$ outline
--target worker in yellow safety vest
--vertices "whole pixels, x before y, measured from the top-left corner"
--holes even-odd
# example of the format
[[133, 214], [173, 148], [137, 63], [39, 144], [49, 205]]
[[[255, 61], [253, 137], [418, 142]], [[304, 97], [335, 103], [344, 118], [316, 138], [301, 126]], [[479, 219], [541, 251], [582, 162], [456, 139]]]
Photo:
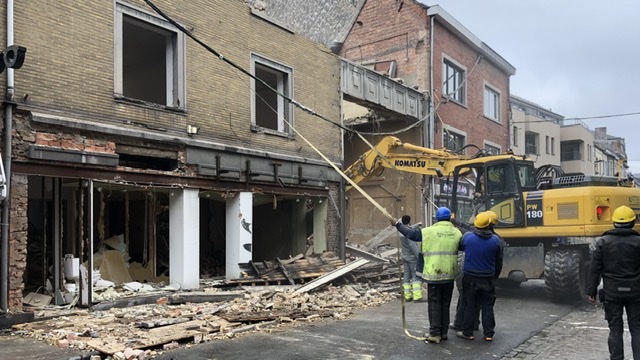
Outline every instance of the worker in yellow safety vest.
[[424, 261], [422, 272], [418, 274], [427, 284], [428, 294], [427, 298], [430, 327], [429, 332], [426, 336], [426, 342], [438, 343], [449, 338], [447, 334], [450, 317], [449, 313], [455, 279], [458, 269], [457, 255], [462, 233], [451, 222], [451, 211], [445, 207], [439, 207], [436, 212], [436, 223], [421, 230], [412, 229], [398, 221], [394, 226], [408, 239], [421, 242], [421, 250]]

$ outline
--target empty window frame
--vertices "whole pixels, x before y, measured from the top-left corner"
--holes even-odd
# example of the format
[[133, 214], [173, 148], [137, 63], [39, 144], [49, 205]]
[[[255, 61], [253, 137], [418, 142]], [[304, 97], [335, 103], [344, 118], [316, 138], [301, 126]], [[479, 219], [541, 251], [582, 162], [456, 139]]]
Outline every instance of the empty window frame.
[[444, 59], [443, 64], [443, 95], [464, 105], [465, 103], [465, 87], [464, 82], [465, 72], [459, 67], [449, 60]]
[[[275, 62], [255, 54], [251, 54], [251, 70], [253, 75], [265, 83], [252, 79], [252, 124], [256, 129], [267, 130], [271, 130], [280, 133], [291, 134], [293, 123], [293, 105], [280, 94], [290, 98], [292, 97], [293, 72], [292, 68]], [[272, 91], [276, 89], [278, 93]]]
[[116, 97], [140, 100], [150, 103], [163, 105], [172, 108], [185, 108], [186, 103], [185, 76], [185, 36], [169, 22], [120, 2], [116, 3], [114, 36], [115, 42], [114, 90]]
[[465, 152], [463, 149], [466, 144], [466, 134], [453, 129], [444, 128], [443, 133], [443, 147], [447, 149], [460, 154], [464, 154]]
[[496, 145], [491, 143], [485, 142], [484, 147], [485, 150], [488, 155], [497, 155], [501, 154], [501, 149], [500, 147]]
[[488, 118], [500, 122], [500, 95], [498, 92], [487, 86], [485, 86], [484, 91], [484, 116]]

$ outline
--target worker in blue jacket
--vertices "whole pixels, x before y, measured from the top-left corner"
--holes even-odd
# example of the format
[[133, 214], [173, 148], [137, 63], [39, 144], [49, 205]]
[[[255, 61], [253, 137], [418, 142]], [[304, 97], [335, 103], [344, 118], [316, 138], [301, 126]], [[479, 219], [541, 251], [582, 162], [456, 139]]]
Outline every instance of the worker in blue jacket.
[[462, 331], [456, 333], [457, 337], [469, 340], [474, 340], [473, 328], [479, 309], [481, 312], [483, 333], [485, 341], [492, 341], [495, 331], [495, 319], [493, 309], [496, 300], [495, 291], [495, 282], [501, 273], [503, 262], [503, 248], [500, 239], [490, 231], [491, 219], [487, 213], [479, 213], [474, 220], [475, 231], [465, 233], [460, 244], [460, 250], [465, 252], [462, 283], [465, 309]]

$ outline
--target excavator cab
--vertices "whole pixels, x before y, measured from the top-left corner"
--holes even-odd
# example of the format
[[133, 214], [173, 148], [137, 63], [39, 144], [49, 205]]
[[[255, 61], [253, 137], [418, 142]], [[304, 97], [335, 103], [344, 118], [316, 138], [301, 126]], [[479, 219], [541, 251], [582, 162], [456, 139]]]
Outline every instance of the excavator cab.
[[465, 163], [454, 168], [453, 177], [453, 185], [455, 189], [460, 184], [465, 184], [471, 188], [468, 195], [452, 194], [452, 209], [459, 220], [472, 223], [474, 216], [483, 211], [492, 210], [498, 215], [498, 223], [495, 227], [526, 227], [527, 219], [523, 192], [535, 190], [535, 170], [532, 162], [513, 158], [504, 158], [496, 160], [488, 160], [484, 158], [479, 158]]

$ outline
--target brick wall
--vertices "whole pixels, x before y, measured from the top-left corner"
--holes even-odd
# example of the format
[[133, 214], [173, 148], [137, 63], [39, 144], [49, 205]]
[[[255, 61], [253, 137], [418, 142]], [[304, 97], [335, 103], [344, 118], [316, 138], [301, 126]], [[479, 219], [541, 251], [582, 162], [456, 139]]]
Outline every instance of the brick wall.
[[[467, 144], [475, 144], [482, 148], [484, 139], [502, 146], [503, 151], [508, 148], [509, 84], [509, 77], [486, 58], [485, 58], [474, 68], [479, 53], [449, 31], [436, 21], [435, 29], [433, 70], [434, 82], [434, 102], [438, 108], [438, 114], [442, 122], [436, 120], [436, 147], [442, 147], [442, 123], [464, 131], [467, 135]], [[465, 68], [469, 78], [466, 83], [466, 103], [461, 105], [452, 101], [439, 105], [442, 99], [442, 78], [443, 60], [445, 56]], [[501, 123], [489, 119], [484, 116], [484, 91], [485, 83], [499, 90], [500, 95]]]
[[361, 62], [370, 61], [397, 60], [397, 70], [396, 77], [402, 78], [406, 86], [417, 86], [421, 90], [428, 90], [429, 85], [428, 72], [428, 18], [426, 14], [426, 9], [413, 1], [378, 0], [366, 2], [350, 32], [341, 50], [341, 56], [354, 61]]
[[[231, 145], [241, 145], [315, 159], [321, 159], [299, 136], [296, 140], [251, 132], [250, 79], [190, 39], [186, 39], [186, 69], [187, 105], [185, 114], [114, 101], [114, 1], [93, 2], [20, 2], [15, 5], [15, 43], [28, 47], [26, 63], [15, 75], [16, 98], [20, 106], [61, 111], [80, 118], [126, 126], [123, 120], [164, 129], [166, 133], [184, 136], [187, 124], [201, 127], [196, 139], [211, 140]], [[326, 47], [286, 31], [250, 14], [248, 6], [240, 0], [174, 2], [167, 0], [157, 0], [155, 4], [190, 30], [201, 40], [244, 69], [250, 69], [250, 56], [252, 52], [293, 68], [294, 75], [294, 99], [336, 122], [340, 122], [339, 61]], [[341, 149], [333, 144], [340, 133], [338, 128], [303, 111], [296, 109], [294, 126], [302, 135], [315, 140], [314, 144], [331, 159], [340, 160]], [[150, 15], [154, 11], [141, 0], [126, 1]], [[0, 88], [4, 88], [4, 77], [0, 82]], [[28, 94], [27, 101], [21, 101]]]
[[13, 175], [11, 183], [11, 202], [10, 206], [11, 212], [9, 232], [9, 256], [8, 289], [8, 309], [14, 312], [18, 312], [22, 311], [23, 292], [24, 288], [23, 277], [26, 268], [28, 219], [27, 217], [28, 207], [28, 183], [27, 176], [21, 175]]

